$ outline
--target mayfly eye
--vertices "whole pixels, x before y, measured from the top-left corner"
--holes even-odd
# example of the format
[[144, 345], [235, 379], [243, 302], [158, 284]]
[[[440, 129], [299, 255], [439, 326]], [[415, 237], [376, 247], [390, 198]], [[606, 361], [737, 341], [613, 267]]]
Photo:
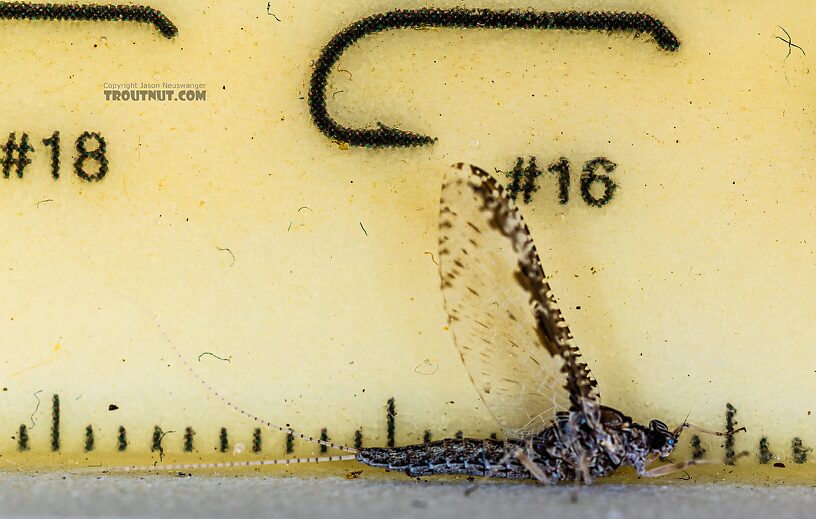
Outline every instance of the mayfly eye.
[[676, 442], [676, 440], [672, 438], [670, 438], [667, 440], [667, 444], [670, 445], [670, 446], [675, 444]]

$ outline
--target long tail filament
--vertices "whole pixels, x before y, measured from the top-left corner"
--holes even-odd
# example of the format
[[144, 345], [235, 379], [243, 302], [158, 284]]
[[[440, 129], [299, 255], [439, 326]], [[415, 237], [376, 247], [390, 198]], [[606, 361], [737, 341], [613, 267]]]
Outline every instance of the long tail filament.
[[[244, 416], [271, 428], [307, 441], [350, 453], [358, 453], [357, 449], [342, 444], [338, 444], [300, 433], [288, 427], [277, 425], [243, 409], [231, 401], [220, 393], [207, 382], [192, 366], [183, 356], [166, 334], [156, 316], [154, 316], [155, 321], [165, 340], [169, 345], [183, 364], [192, 375], [197, 380], [210, 392], [231, 408]], [[233, 466], [226, 462], [222, 464], [208, 464], [200, 468], [217, 468]], [[279, 463], [261, 462], [256, 464], [281, 464]], [[276, 460], [285, 463], [289, 460]], [[326, 459], [326, 461], [336, 461], [332, 459]], [[312, 458], [314, 460], [323, 458]]]

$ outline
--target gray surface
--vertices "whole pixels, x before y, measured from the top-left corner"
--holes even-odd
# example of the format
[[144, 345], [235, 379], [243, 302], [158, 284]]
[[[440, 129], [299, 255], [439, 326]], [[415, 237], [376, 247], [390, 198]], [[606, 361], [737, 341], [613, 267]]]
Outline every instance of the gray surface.
[[528, 518], [600, 518], [617, 519], [642, 517], [647, 519], [714, 517], [732, 518], [774, 517], [814, 517], [816, 513], [816, 490], [809, 487], [757, 487], [717, 484], [682, 486], [598, 485], [576, 489], [571, 487], [548, 488], [531, 484], [469, 484], [465, 482], [409, 482], [354, 480], [335, 478], [220, 477], [112, 476], [83, 476], [0, 474], [0, 517], [88, 516], [99, 517], [288, 517], [296, 518], [347, 517], [373, 517], [386, 519], [407, 517]]

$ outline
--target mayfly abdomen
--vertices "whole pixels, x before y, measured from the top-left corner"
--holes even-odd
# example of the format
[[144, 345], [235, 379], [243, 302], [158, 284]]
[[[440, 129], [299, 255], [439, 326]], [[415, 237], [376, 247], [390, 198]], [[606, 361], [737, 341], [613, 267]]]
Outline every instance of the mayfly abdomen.
[[413, 477], [449, 474], [517, 479], [530, 479], [531, 475], [508, 450], [514, 447], [514, 444], [492, 439], [466, 439], [448, 439], [421, 444], [390, 448], [364, 448], [357, 453], [357, 460], [371, 466], [404, 472]]

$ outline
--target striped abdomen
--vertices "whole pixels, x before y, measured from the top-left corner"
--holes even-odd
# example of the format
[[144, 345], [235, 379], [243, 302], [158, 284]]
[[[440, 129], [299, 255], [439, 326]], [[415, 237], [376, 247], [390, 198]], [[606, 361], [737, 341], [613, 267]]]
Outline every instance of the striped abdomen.
[[363, 448], [357, 454], [357, 460], [371, 466], [404, 472], [412, 477], [450, 474], [521, 479], [529, 479], [532, 475], [511, 455], [507, 455], [507, 448], [514, 446], [503, 441], [488, 439], [446, 439], [444, 440], [393, 448]]

